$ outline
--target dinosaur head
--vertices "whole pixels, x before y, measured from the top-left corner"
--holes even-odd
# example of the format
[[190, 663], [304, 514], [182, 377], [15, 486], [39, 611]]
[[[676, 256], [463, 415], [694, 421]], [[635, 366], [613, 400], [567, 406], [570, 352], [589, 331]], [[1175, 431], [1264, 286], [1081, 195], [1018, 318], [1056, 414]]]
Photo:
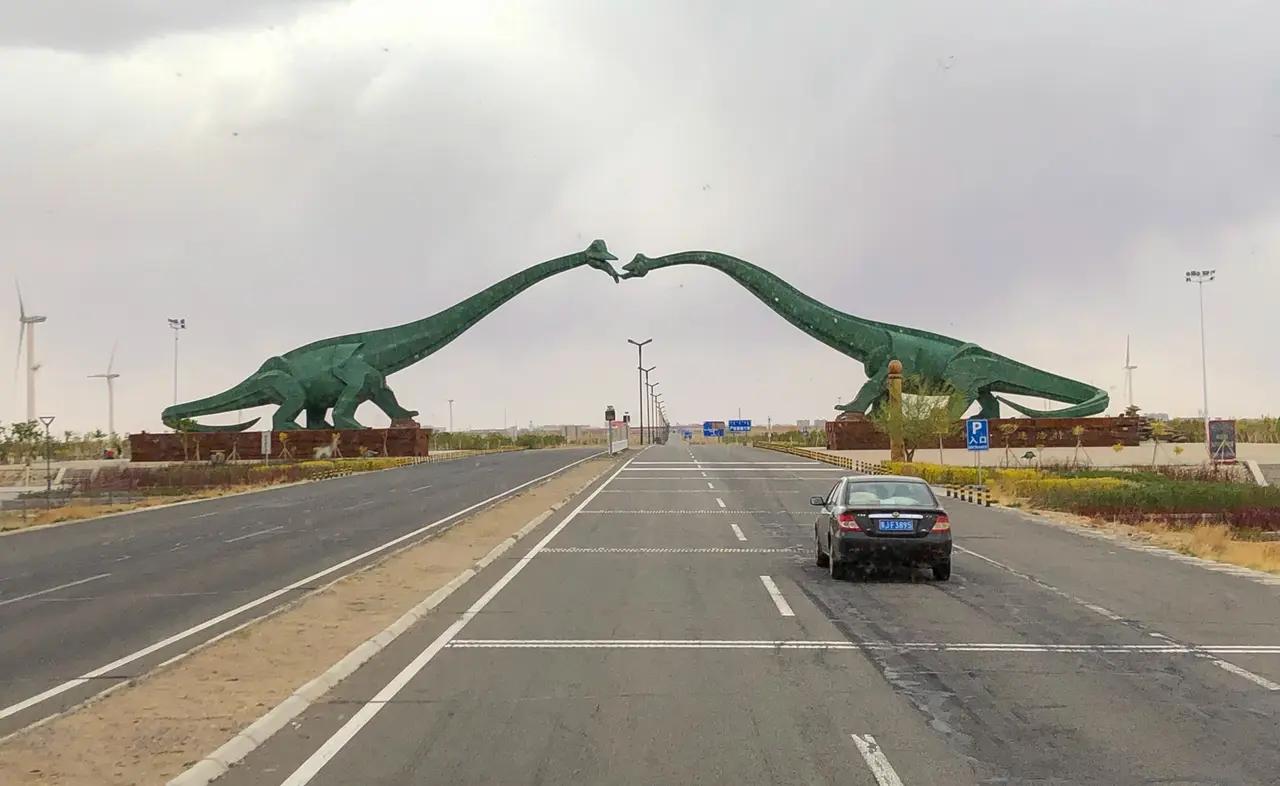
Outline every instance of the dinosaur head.
[[611, 276], [616, 284], [619, 280], [619, 275], [610, 263], [618, 258], [608, 251], [605, 241], [597, 239], [588, 246], [584, 253], [588, 266], [602, 271]]
[[623, 266], [624, 273], [622, 277], [624, 279], [636, 278], [645, 276], [651, 268], [651, 259], [643, 254], [639, 253], [634, 256], [631, 262]]

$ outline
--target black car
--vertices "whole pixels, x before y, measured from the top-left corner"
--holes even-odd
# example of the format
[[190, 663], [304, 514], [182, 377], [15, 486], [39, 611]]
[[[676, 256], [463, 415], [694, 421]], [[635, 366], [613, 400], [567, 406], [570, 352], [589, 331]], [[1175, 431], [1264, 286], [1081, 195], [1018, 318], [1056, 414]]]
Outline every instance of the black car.
[[898, 476], [849, 476], [839, 480], [826, 497], [813, 496], [810, 503], [823, 509], [815, 524], [816, 560], [817, 566], [829, 568], [832, 578], [844, 579], [852, 566], [868, 566], [874, 563], [890, 563], [915, 567], [923, 565], [931, 567], [935, 579], [942, 581], [950, 579], [952, 540], [950, 521], [928, 484], [918, 478]]

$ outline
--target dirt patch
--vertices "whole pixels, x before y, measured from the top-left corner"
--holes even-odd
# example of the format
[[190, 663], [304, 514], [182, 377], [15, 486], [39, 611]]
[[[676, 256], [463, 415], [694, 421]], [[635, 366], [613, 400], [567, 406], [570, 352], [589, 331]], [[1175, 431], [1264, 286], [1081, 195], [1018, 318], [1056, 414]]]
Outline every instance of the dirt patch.
[[460, 522], [441, 535], [398, 551], [364, 570], [308, 596], [283, 611], [203, 649], [79, 709], [0, 744], [0, 783], [90, 786], [161, 783], [183, 771], [408, 610], [469, 567], [538, 514], [579, 492], [615, 464], [603, 457], [585, 463]]
[[1103, 532], [1132, 541], [1165, 548], [1187, 555], [1280, 575], [1280, 542], [1235, 537], [1230, 527], [1219, 524], [1207, 524], [1191, 527], [1172, 525], [1157, 520], [1135, 525], [1106, 521], [1058, 511], [1040, 510], [1028, 510], [1025, 512], [1053, 521]]

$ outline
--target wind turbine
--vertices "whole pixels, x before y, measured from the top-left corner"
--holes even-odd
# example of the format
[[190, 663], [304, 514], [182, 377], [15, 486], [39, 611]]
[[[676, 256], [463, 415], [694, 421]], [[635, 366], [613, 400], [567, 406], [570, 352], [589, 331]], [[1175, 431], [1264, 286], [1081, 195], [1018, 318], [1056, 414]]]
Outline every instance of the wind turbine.
[[36, 420], [35, 391], [35, 375], [40, 367], [35, 355], [35, 325], [46, 321], [47, 317], [36, 315], [29, 315], [25, 312], [25, 308], [19, 283], [15, 279], [20, 310], [20, 330], [18, 342], [18, 353], [15, 364], [15, 378], [22, 355], [22, 341], [25, 332], [27, 343], [26, 353], [27, 363], [26, 383], [27, 387], [26, 410], [26, 422], [32, 422]]
[[111, 438], [115, 438], [114, 421], [114, 380], [121, 375], [113, 372], [114, 359], [118, 344], [118, 340], [113, 346], [107, 368], [106, 373], [88, 375], [88, 378], [98, 378], [105, 379], [107, 384], [108, 400], [108, 433]]
[[1133, 371], [1138, 367], [1131, 363], [1130, 348], [1130, 338], [1126, 335], [1126, 353], [1124, 369], [1126, 377], [1126, 383], [1128, 402], [1129, 407], [1132, 407], [1134, 402], [1133, 389]]

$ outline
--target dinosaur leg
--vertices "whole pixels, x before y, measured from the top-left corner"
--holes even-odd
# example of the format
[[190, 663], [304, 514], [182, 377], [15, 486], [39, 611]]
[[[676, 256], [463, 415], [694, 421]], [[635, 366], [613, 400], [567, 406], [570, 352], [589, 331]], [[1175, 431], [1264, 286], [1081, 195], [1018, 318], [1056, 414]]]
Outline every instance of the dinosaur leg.
[[323, 429], [332, 428], [325, 418], [327, 410], [327, 407], [316, 407], [308, 406], [306, 409], [306, 429]]
[[860, 389], [854, 400], [848, 404], [836, 406], [836, 410], [865, 414], [886, 392], [887, 370], [870, 378]]
[[988, 390], [981, 390], [976, 397], [981, 409], [978, 417], [984, 419], [996, 419], [1000, 417], [1000, 407], [999, 402], [994, 394]]
[[408, 410], [399, 404], [394, 393], [385, 383], [375, 391], [371, 400], [389, 417], [393, 420], [411, 418], [418, 415], [418, 411]]
[[346, 429], [361, 429], [365, 428], [355, 418], [355, 412], [360, 403], [371, 398], [369, 391], [375, 391], [385, 386], [385, 379], [379, 371], [358, 357], [352, 357], [335, 371], [336, 376], [346, 385], [333, 408], [333, 422], [335, 427]]
[[275, 403], [279, 403], [279, 408], [273, 417], [272, 430], [293, 430], [301, 428], [295, 420], [305, 407], [305, 390], [292, 376], [283, 371], [270, 371], [259, 375], [259, 379], [269, 390]]

